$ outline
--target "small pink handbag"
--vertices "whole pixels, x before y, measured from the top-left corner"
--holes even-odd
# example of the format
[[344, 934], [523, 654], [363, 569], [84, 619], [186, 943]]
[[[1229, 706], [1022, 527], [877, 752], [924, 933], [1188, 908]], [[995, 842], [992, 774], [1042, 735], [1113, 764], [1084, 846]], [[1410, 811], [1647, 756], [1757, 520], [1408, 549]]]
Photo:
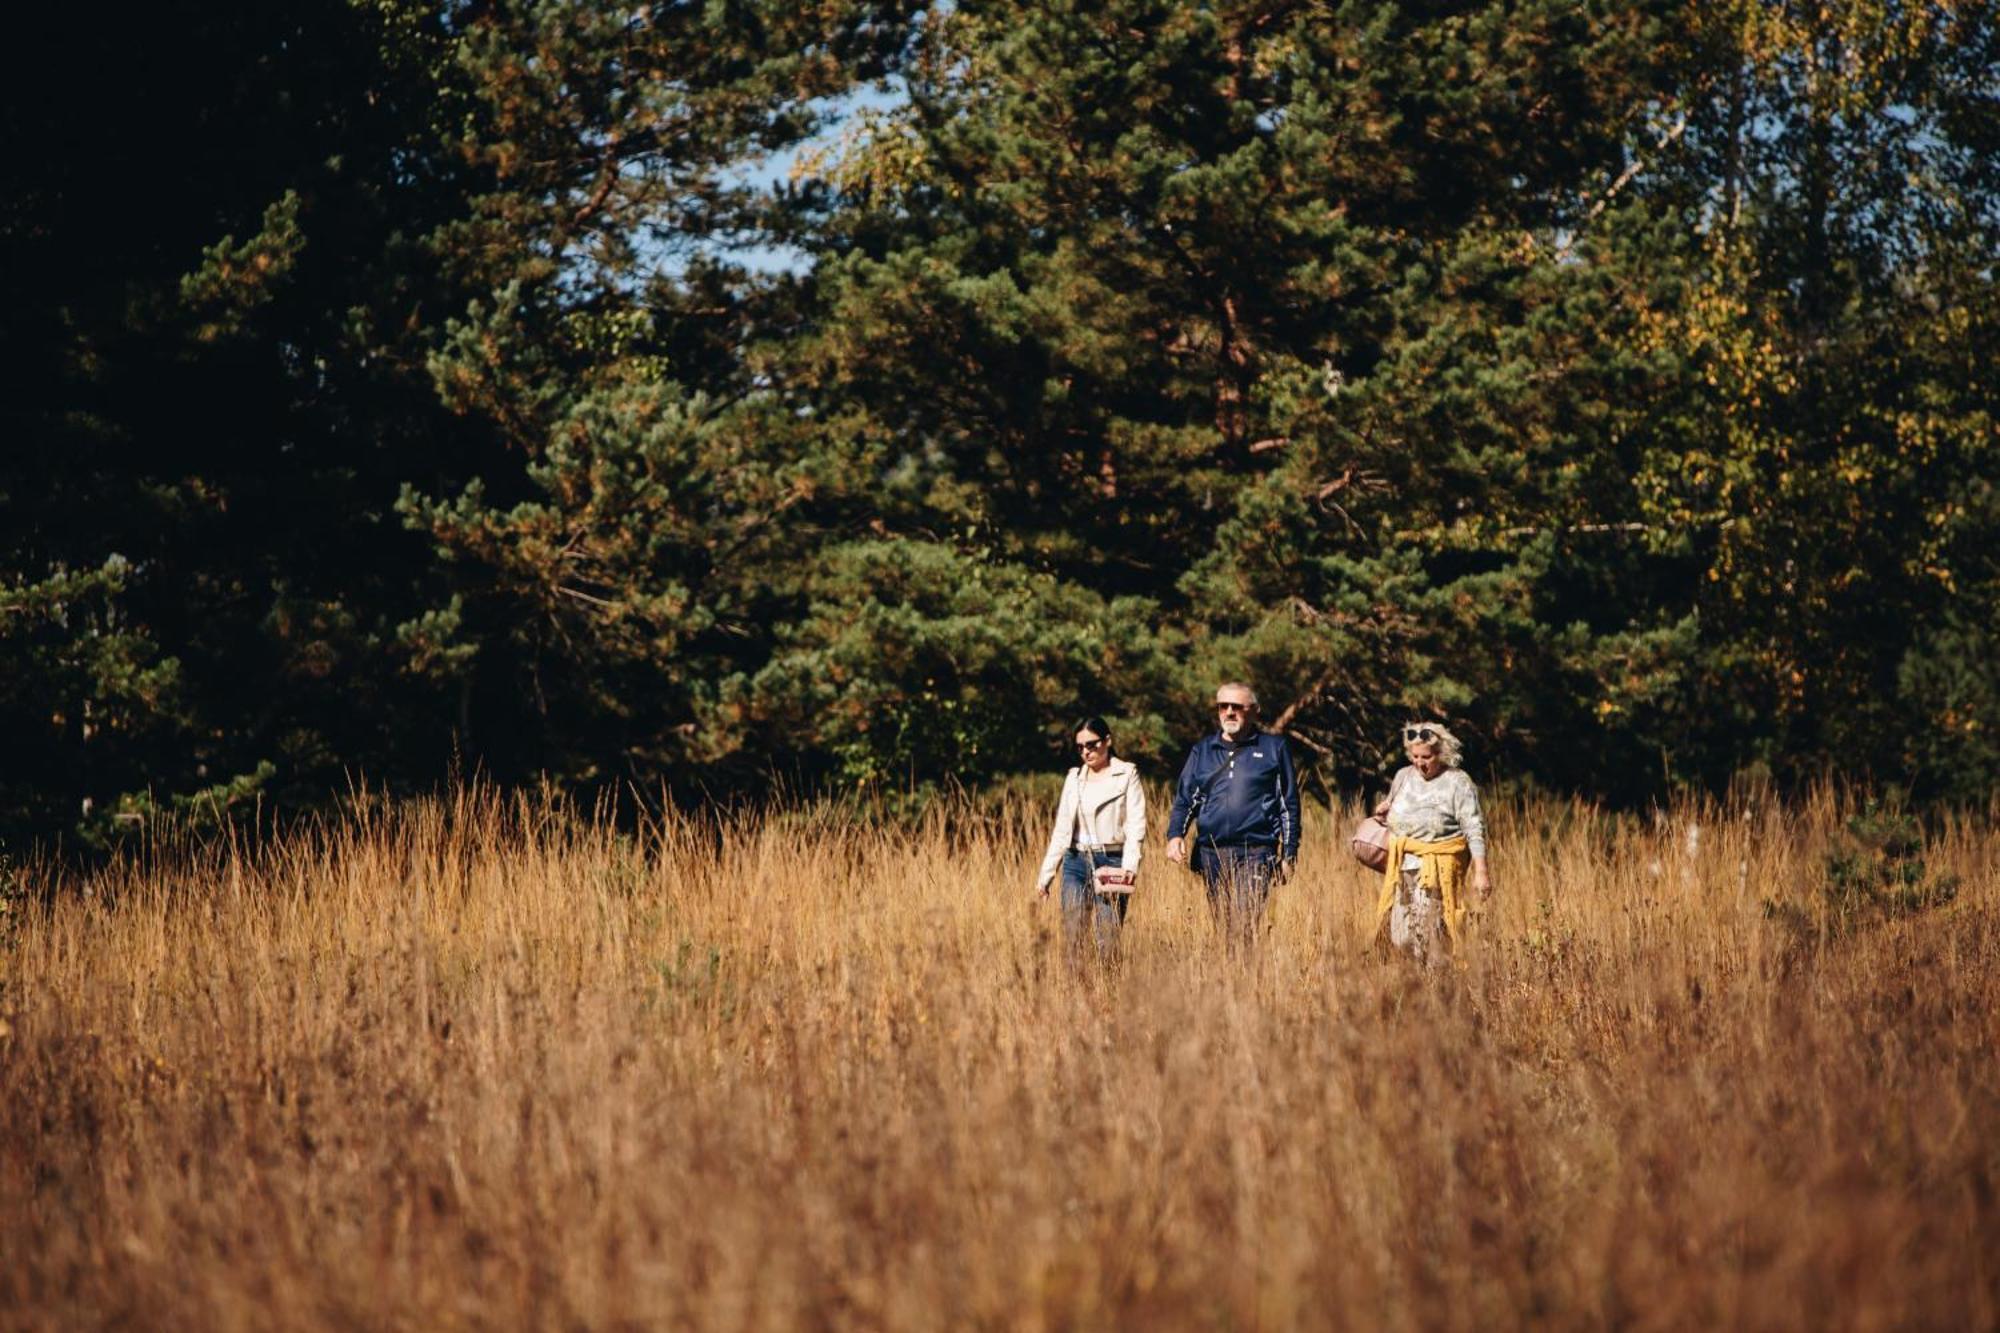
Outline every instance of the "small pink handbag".
[[1094, 870], [1095, 892], [1101, 896], [1120, 896], [1132, 894], [1136, 883], [1136, 872], [1122, 867], [1106, 866]]
[[1351, 849], [1356, 859], [1369, 870], [1380, 872], [1386, 866], [1391, 835], [1385, 819], [1376, 815], [1369, 815], [1357, 825], [1351, 841]]

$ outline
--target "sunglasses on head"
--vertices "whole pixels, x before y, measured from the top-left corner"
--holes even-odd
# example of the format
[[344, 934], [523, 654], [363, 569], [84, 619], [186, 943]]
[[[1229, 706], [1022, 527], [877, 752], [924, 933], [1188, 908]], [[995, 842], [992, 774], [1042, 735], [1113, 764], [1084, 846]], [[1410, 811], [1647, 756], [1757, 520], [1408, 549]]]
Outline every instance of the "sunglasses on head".
[[1403, 729], [1403, 737], [1406, 743], [1426, 743], [1435, 742], [1438, 738], [1438, 734], [1435, 728], [1427, 725], [1406, 725]]

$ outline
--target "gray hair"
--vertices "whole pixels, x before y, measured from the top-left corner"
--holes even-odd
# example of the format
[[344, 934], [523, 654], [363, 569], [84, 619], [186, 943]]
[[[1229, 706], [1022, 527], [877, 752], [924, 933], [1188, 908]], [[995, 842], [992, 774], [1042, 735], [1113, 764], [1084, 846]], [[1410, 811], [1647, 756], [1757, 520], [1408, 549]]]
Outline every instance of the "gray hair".
[[1219, 694], [1226, 690], [1239, 690], [1248, 695], [1250, 707], [1254, 708], [1259, 705], [1259, 700], [1255, 691], [1248, 683], [1235, 680], [1230, 680], [1217, 685], [1215, 693]]
[[[1405, 728], [1427, 727], [1435, 733], [1439, 756], [1447, 768], [1460, 768], [1462, 760], [1462, 743], [1446, 726], [1435, 722], [1413, 721], [1405, 724]], [[1406, 741], [1404, 747], [1406, 758], [1412, 744], [1419, 743]]]

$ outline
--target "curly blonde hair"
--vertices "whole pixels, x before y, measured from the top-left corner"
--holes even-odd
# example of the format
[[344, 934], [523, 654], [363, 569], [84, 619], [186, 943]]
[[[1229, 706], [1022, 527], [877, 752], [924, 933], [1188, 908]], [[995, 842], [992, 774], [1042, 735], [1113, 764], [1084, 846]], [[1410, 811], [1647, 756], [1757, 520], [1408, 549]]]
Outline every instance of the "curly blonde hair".
[[[1439, 723], [1422, 721], [1411, 721], [1403, 725], [1405, 736], [1414, 728], [1427, 728], [1435, 733], [1439, 755], [1447, 768], [1460, 768], [1462, 760], [1462, 743], [1450, 729]], [[1412, 745], [1419, 742], [1405, 740], [1404, 751], [1407, 759]]]

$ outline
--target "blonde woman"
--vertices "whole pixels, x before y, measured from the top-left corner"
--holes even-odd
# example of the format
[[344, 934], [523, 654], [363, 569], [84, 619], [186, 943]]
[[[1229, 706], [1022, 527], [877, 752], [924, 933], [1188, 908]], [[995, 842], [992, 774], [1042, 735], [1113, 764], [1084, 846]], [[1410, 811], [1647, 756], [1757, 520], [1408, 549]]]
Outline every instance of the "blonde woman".
[[1065, 937], [1072, 948], [1080, 948], [1087, 933], [1093, 935], [1100, 955], [1113, 954], [1129, 901], [1128, 894], [1099, 894], [1095, 877], [1097, 868], [1115, 865], [1137, 873], [1147, 826], [1146, 799], [1136, 766], [1113, 755], [1111, 730], [1102, 718], [1091, 717], [1077, 727], [1075, 737], [1080, 763], [1068, 773], [1036, 883], [1036, 899], [1046, 899], [1059, 875]]
[[1391, 841], [1378, 906], [1378, 937], [1385, 929], [1391, 945], [1424, 963], [1463, 942], [1467, 913], [1466, 892], [1481, 902], [1491, 894], [1483, 816], [1476, 784], [1461, 768], [1462, 747], [1457, 737], [1441, 724], [1414, 722], [1402, 728], [1407, 765], [1395, 775], [1388, 795], [1375, 811], [1387, 821]]

